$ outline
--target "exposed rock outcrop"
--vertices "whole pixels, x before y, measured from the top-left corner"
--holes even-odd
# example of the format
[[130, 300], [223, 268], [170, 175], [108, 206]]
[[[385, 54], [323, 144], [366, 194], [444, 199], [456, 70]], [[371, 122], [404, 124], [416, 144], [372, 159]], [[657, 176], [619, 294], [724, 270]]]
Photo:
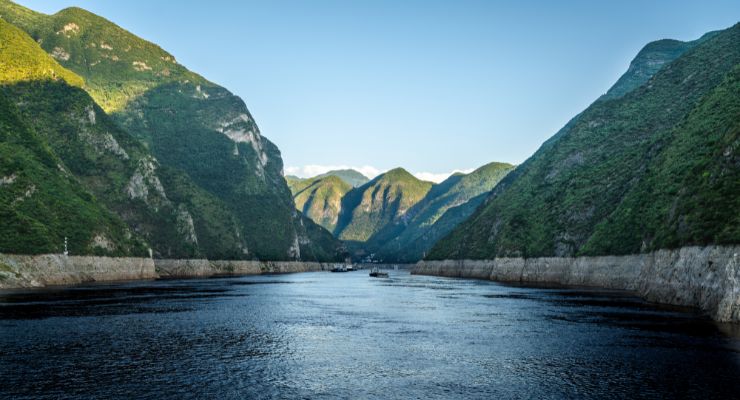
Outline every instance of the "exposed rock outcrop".
[[412, 270], [413, 274], [482, 279], [505, 282], [536, 283], [548, 283], [579, 286], [589, 286], [632, 291], [649, 301], [658, 303], [699, 308], [718, 321], [729, 322], [740, 322], [740, 245], [730, 246], [686, 247], [673, 250], [661, 250], [650, 253], [626, 256], [519, 258], [500, 258], [492, 260], [460, 260], [420, 261]]

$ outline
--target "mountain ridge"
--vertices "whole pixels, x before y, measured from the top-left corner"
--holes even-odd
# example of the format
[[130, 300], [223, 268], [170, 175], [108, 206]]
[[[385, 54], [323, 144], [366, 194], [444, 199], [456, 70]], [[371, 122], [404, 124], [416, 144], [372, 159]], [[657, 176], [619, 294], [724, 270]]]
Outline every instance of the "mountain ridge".
[[[518, 257], [624, 254], [680, 245], [705, 244], [706, 240], [657, 241], [653, 238], [642, 237], [644, 243], [639, 243], [641, 235], [627, 237], [610, 235], [594, 236], [597, 226], [600, 232], [607, 232], [605, 226], [625, 222], [623, 218], [614, 218], [627, 193], [640, 187], [639, 182], [650, 178], [654, 162], [676, 138], [681, 124], [713, 89], [722, 83], [740, 59], [740, 25], [736, 25], [718, 33], [711, 33], [703, 40], [663, 66], [640, 86], [617, 98], [598, 100], [542, 145], [540, 149], [502, 181], [474, 214], [433, 247], [428, 259]], [[643, 198], [635, 203], [644, 210], [652, 192], [665, 189], [670, 183], [654, 182], [660, 186], [642, 192]], [[723, 214], [725, 222], [710, 229], [715, 232], [737, 218]], [[663, 204], [650, 219], [671, 208]], [[721, 208], [713, 211], [726, 214], [729, 209]], [[606, 243], [625, 242], [611, 248]], [[723, 129], [736, 129], [730, 122]], [[721, 193], [714, 191], [714, 195], [724, 198]], [[716, 144], [704, 142], [710, 148]]]

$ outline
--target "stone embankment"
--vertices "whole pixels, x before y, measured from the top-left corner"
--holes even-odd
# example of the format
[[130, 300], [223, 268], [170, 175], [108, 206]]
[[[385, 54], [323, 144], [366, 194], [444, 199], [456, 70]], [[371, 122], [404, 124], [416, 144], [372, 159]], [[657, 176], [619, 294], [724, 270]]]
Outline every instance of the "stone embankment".
[[360, 263], [355, 265], [355, 269], [371, 269], [376, 267], [382, 270], [409, 270], [413, 268], [416, 264], [400, 263]]
[[560, 258], [501, 258], [490, 260], [457, 260], [421, 261], [412, 268], [412, 274], [482, 279], [504, 282], [569, 285], [574, 286], [588, 286], [631, 291], [651, 302], [699, 308], [719, 322], [740, 322], [740, 245], [730, 246], [685, 247], [673, 250], [661, 250], [650, 253], [636, 255]]
[[201, 277], [224, 275], [250, 275], [274, 273], [288, 273], [329, 270], [334, 265], [314, 262], [284, 261], [236, 261], [220, 260], [214, 261], [202, 259], [180, 260], [141, 258], [123, 258], [84, 256], [66, 256], [58, 254], [36, 255], [18, 255], [0, 254], [0, 289], [41, 287], [57, 285], [72, 285], [84, 283], [155, 279], [160, 278], [178, 278]]

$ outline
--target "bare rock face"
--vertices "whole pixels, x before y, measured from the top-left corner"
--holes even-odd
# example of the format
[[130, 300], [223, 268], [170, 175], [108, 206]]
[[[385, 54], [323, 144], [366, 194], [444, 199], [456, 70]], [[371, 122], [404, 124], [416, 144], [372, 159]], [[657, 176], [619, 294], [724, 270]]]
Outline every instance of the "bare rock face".
[[673, 250], [661, 250], [645, 254], [618, 256], [518, 258], [499, 258], [491, 260], [458, 260], [420, 261], [411, 272], [416, 274], [492, 280], [506, 282], [535, 283], [550, 283], [568, 285], [589, 286], [632, 291], [649, 301], [666, 304], [699, 308], [719, 322], [740, 322], [740, 245], [728, 246], [686, 247]]
[[126, 191], [130, 199], [141, 199], [148, 204], [154, 202], [155, 210], [157, 206], [169, 204], [169, 200], [167, 198], [163, 187], [159, 179], [156, 174], [156, 160], [152, 157], [143, 157], [139, 162], [137, 167], [126, 188]]

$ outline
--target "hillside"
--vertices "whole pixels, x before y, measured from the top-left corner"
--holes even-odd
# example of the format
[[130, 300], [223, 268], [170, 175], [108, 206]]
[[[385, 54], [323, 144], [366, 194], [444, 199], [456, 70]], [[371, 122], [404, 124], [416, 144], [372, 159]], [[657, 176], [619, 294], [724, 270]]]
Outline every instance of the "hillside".
[[10, 24], [0, 18], [0, 84], [39, 80], [55, 80], [63, 81], [70, 85], [81, 87], [84, 79], [59, 65], [53, 58], [48, 56], [25, 32]]
[[738, 167], [737, 65], [740, 60], [740, 24], [726, 30], [707, 35], [661, 67], [641, 85], [629, 84], [624, 94], [599, 99], [541, 147], [534, 155], [505, 178], [472, 216], [434, 246], [428, 258], [491, 258], [499, 256], [559, 256], [633, 253], [667, 247], [740, 242], [737, 229]]
[[396, 168], [378, 176], [369, 182], [348, 192], [342, 200], [340, 216], [335, 231], [335, 235], [342, 240], [357, 242], [365, 242], [376, 233], [390, 224], [396, 224], [412, 217], [409, 213], [410, 209], [422, 199], [429, 192], [433, 185], [431, 182], [421, 181], [402, 168]]
[[0, 221], [0, 252], [33, 254], [50, 252], [61, 253], [64, 249], [64, 238], [68, 237], [69, 251], [74, 254], [121, 255], [147, 255], [146, 244], [132, 235], [128, 227], [119, 217], [109, 211], [88, 191], [82, 188], [74, 176], [60, 172], [61, 161], [50, 152], [47, 145], [23, 122], [15, 106], [4, 94], [0, 93]]
[[51, 149], [43, 135], [39, 135], [15, 103], [24, 103], [22, 98], [14, 97], [10, 89], [22, 85], [31, 85], [36, 88], [49, 87], [62, 87], [78, 91], [65, 83], [81, 85], [82, 79], [62, 67], [38, 47], [37, 43], [20, 30], [0, 19], [0, 137], [0, 221], [0, 252], [33, 253], [63, 251], [64, 237], [68, 237], [70, 252], [110, 255], [146, 255], [145, 243], [132, 235], [129, 229], [118, 216], [108, 210], [92, 193], [81, 186], [77, 178], [66, 169], [63, 162]]
[[[326, 228], [332, 230], [341, 238], [348, 241], [356, 256], [373, 254], [376, 260], [410, 262], [420, 260], [435, 241], [443, 236], [472, 213], [485, 198], [481, 195], [487, 193], [514, 167], [510, 164], [494, 162], [483, 166], [468, 174], [457, 173], [438, 184], [420, 181], [402, 169], [392, 170], [366, 185], [354, 189], [333, 171], [308, 179], [287, 176], [286, 180], [293, 193], [297, 209]], [[344, 225], [338, 226], [340, 214]]]
[[[7, 73], [2, 73], [2, 92], [16, 103], [16, 116], [60, 162], [54, 173], [63, 172], [74, 179], [76, 184], [93, 195], [97, 205], [118, 216], [151, 247], [156, 257], [201, 257], [207, 255], [222, 258], [232, 258], [241, 255], [240, 247], [247, 246], [235, 236], [222, 235], [217, 239], [207, 234], [212, 223], [232, 229], [235, 225], [227, 218], [202, 220], [200, 216], [202, 208], [170, 200], [167, 191], [171, 186], [162, 183], [159, 164], [139, 141], [120, 129], [90, 97], [86, 92], [65, 82], [79, 83], [83, 80], [60, 66], [24, 33], [6, 22], [0, 20], [0, 34], [8, 38], [7, 32], [15, 33], [11, 41], [4, 42], [2, 58], [12, 49], [20, 49], [26, 57], [14, 60], [19, 70], [28, 71], [54, 69], [56, 76], [71, 76], [77, 79], [56, 79], [43, 74], [25, 75], [14, 82]], [[96, 236], [107, 248], [116, 248], [119, 240], [102, 233]], [[79, 246], [86, 241], [70, 241], [70, 250], [78, 254], [92, 251]], [[15, 249], [10, 242], [5, 251], [39, 252], [44, 249]], [[238, 243], [229, 251], [222, 251], [230, 243]], [[31, 241], [33, 235], [19, 235]], [[25, 60], [25, 64], [20, 64], [18, 60]], [[190, 211], [195, 211], [195, 219]]]
[[[48, 111], [37, 122], [50, 140], [72, 129], [88, 137], [79, 139], [99, 152], [111, 152], [110, 136], [121, 146], [119, 153], [99, 158], [83, 147], [51, 140], [52, 149], [66, 155], [67, 161], [92, 160], [92, 175], [107, 178], [86, 180], [86, 184], [97, 185], [104, 201], [153, 243], [162, 238], [169, 242], [155, 247], [159, 255], [170, 257], [206, 256], [214, 258], [309, 259], [334, 259], [340, 245], [325, 231], [294, 211], [290, 193], [282, 176], [282, 163], [278, 149], [263, 137], [241, 99], [179, 65], [173, 57], [157, 46], [141, 39], [100, 17], [78, 8], [65, 9], [53, 15], [36, 13], [8, 1], [1, 0], [0, 13], [5, 19], [23, 29], [59, 64], [85, 79], [83, 87], [102, 109], [73, 92], [66, 93], [77, 100], [72, 104], [62, 104], [71, 111], [91, 113], [85, 130], [71, 123], [65, 128], [57, 126], [55, 118], [64, 118], [42, 105], [33, 112]], [[131, 173], [132, 164], [141, 180], [157, 188], [147, 192], [162, 200], [139, 207], [140, 212], [129, 213], [133, 199], [121, 198], [120, 186]], [[64, 96], [58, 88], [44, 91], [33, 85], [16, 86], [12, 95], [33, 102], [54, 93]], [[177, 204], [168, 202], [167, 192], [176, 193]], [[188, 241], [170, 240], [184, 235]], [[163, 235], [159, 229], [170, 229]]]
[[321, 178], [330, 176], [334, 176], [339, 178], [343, 181], [349, 184], [353, 187], [358, 187], [370, 181], [370, 179], [365, 176], [361, 173], [355, 170], [351, 169], [344, 169], [340, 170], [335, 170], [329, 171], [323, 174], [316, 176], [316, 178]]
[[341, 202], [344, 195], [352, 189], [352, 186], [339, 177], [332, 175], [324, 176], [326, 175], [307, 179], [287, 179], [290, 188], [292, 192], [296, 208], [313, 221], [330, 231], [334, 231], [337, 223], [341, 207]]
[[[412, 216], [411, 219], [402, 224], [390, 226], [374, 235], [368, 242], [369, 247], [382, 259], [409, 262], [418, 261], [433, 244], [473, 212], [484, 199], [480, 196], [490, 191], [515, 167], [510, 164], [494, 162], [485, 165], [468, 174], [455, 174], [439, 184], [433, 186], [424, 198], [411, 208], [408, 214]], [[453, 207], [459, 210], [452, 211]]]

